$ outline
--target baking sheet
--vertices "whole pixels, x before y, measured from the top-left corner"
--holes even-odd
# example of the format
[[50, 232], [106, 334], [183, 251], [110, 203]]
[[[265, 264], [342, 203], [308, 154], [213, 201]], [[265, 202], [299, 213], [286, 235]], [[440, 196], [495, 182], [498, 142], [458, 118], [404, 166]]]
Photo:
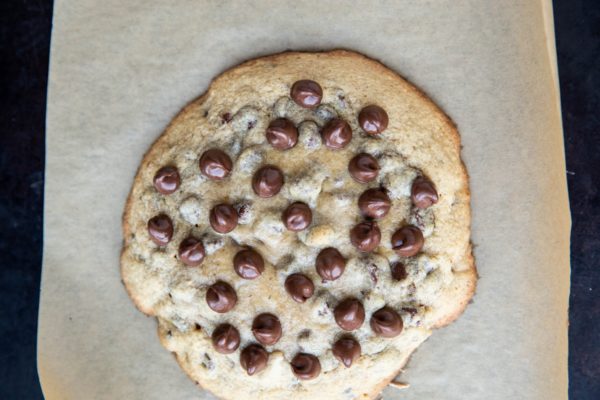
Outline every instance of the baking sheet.
[[410, 389], [399, 391], [389, 387], [384, 393], [386, 399], [567, 399], [567, 313], [569, 278], [569, 218], [561, 126], [556, 82], [551, 23], [548, 19], [548, 2], [499, 0], [373, 1], [275, 1], [246, 2], [240, 1], [56, 0], [48, 96], [44, 258], [38, 341], [38, 367], [46, 399], [213, 399], [197, 389], [158, 342], [154, 320], [136, 311], [120, 282], [118, 260], [121, 243], [120, 217], [134, 174], [144, 152], [181, 107], [205, 90], [212, 77], [245, 59], [290, 49], [300, 50], [353, 49], [382, 61], [424, 90], [457, 124], [463, 138], [463, 156], [471, 178], [475, 254], [481, 278], [474, 302], [454, 325], [436, 332], [415, 354], [400, 380], [410, 382]]

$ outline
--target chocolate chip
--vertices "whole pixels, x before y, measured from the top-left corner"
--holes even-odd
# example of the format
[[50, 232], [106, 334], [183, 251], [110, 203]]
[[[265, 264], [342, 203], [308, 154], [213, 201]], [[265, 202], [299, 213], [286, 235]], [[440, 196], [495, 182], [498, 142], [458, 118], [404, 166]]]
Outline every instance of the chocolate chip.
[[311, 334], [311, 330], [309, 329], [303, 329], [298, 335], [298, 340], [302, 340], [307, 339], [309, 338]]
[[204, 359], [201, 363], [201, 364], [205, 369], [212, 370], [214, 369], [214, 363], [211, 358], [207, 353], [204, 353]]
[[179, 248], [178, 252], [180, 260], [186, 265], [191, 266], [197, 266], [201, 264], [204, 259], [205, 255], [205, 249], [201, 241], [193, 237], [188, 237], [181, 242]]
[[370, 321], [370, 325], [372, 330], [376, 335], [387, 338], [398, 336], [402, 332], [403, 326], [402, 318], [391, 308], [386, 306], [380, 309], [373, 314]]
[[325, 307], [326, 308], [322, 308], [317, 311], [318, 315], [322, 317], [329, 314], [329, 309]]
[[169, 243], [173, 235], [174, 230], [172, 221], [168, 216], [164, 214], [160, 214], [150, 219], [147, 224], [147, 229], [150, 237], [152, 241], [156, 244], [160, 246], [164, 246]]
[[238, 203], [234, 206], [237, 212], [238, 216], [238, 223], [243, 224], [249, 223], [251, 219], [252, 209], [252, 204], [249, 202], [242, 202]]
[[369, 154], [365, 153], [360, 153], [351, 159], [349, 163], [348, 168], [349, 172], [354, 179], [360, 183], [367, 183], [372, 181], [376, 179], [379, 173], [380, 167], [377, 161], [374, 157]]
[[252, 179], [252, 187], [254, 191], [259, 197], [266, 198], [272, 197], [279, 193], [284, 183], [284, 177], [282, 171], [274, 165], [266, 165], [256, 171]]
[[209, 219], [211, 227], [217, 232], [224, 234], [232, 231], [238, 224], [238, 216], [237, 212], [234, 207], [228, 204], [217, 204], [210, 212]]
[[275, 148], [281, 150], [286, 150], [295, 146], [298, 140], [298, 131], [295, 125], [290, 120], [283, 118], [272, 120], [266, 131], [266, 137], [268, 142]]
[[352, 298], [344, 300], [335, 307], [334, 311], [334, 315], [336, 322], [343, 330], [350, 331], [360, 328], [364, 322], [365, 316], [365, 311], [362, 304], [359, 300]]
[[232, 114], [228, 112], [225, 113], [221, 115], [221, 120], [223, 124], [228, 123], [232, 120]]
[[239, 347], [240, 343], [240, 336], [239, 332], [236, 328], [229, 324], [220, 324], [213, 332], [212, 337], [212, 344], [216, 351], [223, 354], [230, 354], [234, 352]]
[[372, 135], [380, 134], [387, 128], [389, 120], [386, 111], [382, 108], [376, 105], [369, 105], [361, 110], [358, 118], [359, 124], [366, 133]]
[[409, 284], [408, 289], [410, 295], [414, 295], [416, 292], [416, 286], [414, 282]]
[[321, 86], [317, 82], [310, 80], [299, 80], [294, 83], [291, 89], [290, 96], [299, 106], [306, 108], [314, 108], [320, 104], [322, 99], [323, 92]]
[[251, 376], [264, 370], [267, 365], [269, 355], [265, 349], [261, 346], [256, 344], [251, 344], [243, 350], [240, 355], [240, 363], [242, 367], [246, 370], [247, 374]]
[[286, 208], [282, 215], [282, 219], [285, 225], [288, 230], [296, 232], [301, 231], [305, 229], [311, 224], [312, 220], [312, 212], [308, 205], [304, 203], [300, 202], [294, 202]]
[[334, 343], [332, 350], [333, 355], [348, 368], [360, 357], [361, 353], [361, 347], [359, 343], [353, 338], [346, 337], [340, 339]]
[[370, 276], [370, 277], [374, 284], [377, 284], [378, 280], [377, 273], [378, 269], [377, 265], [373, 263], [369, 263], [367, 266], [367, 270]]
[[252, 332], [257, 341], [264, 345], [272, 345], [278, 342], [281, 337], [282, 333], [281, 323], [275, 315], [268, 313], [262, 313], [255, 318], [252, 325]]
[[314, 294], [314, 284], [309, 278], [302, 274], [296, 273], [288, 276], [285, 282], [285, 290], [289, 293], [293, 300], [299, 303], [303, 303]]
[[315, 378], [320, 374], [321, 370], [321, 366], [318, 358], [313, 355], [308, 354], [304, 353], [299, 353], [292, 359], [291, 363], [291, 367], [293, 372], [296, 377], [302, 380], [309, 380]]
[[333, 118], [322, 128], [321, 134], [323, 143], [329, 148], [335, 150], [341, 149], [350, 143], [352, 136], [352, 130], [348, 123], [342, 119], [338, 118]]
[[264, 270], [264, 261], [261, 255], [253, 249], [242, 249], [234, 257], [233, 263], [234, 265], [234, 269], [239, 276], [245, 279], [254, 279], [261, 275]]
[[170, 194], [176, 191], [180, 185], [180, 178], [177, 168], [168, 166], [162, 168], [158, 170], [153, 179], [154, 186], [159, 193], [166, 195]]
[[392, 249], [399, 255], [405, 257], [415, 256], [422, 248], [424, 244], [424, 238], [422, 233], [419, 228], [411, 225], [407, 225], [399, 229], [392, 235], [391, 240]]
[[200, 156], [199, 165], [202, 174], [213, 180], [221, 180], [227, 177], [231, 172], [233, 164], [230, 157], [226, 153], [221, 150], [212, 148], [206, 151]]
[[407, 278], [408, 277], [408, 273], [407, 272], [404, 264], [400, 262], [395, 262], [391, 267], [391, 274], [393, 279], [397, 281], [401, 281]]
[[361, 194], [358, 200], [358, 205], [360, 210], [364, 216], [377, 219], [382, 218], [389, 212], [391, 205], [391, 201], [385, 190], [378, 188], [373, 188], [365, 191]]
[[430, 180], [425, 177], [421, 176], [416, 178], [413, 182], [411, 190], [411, 198], [414, 205], [418, 208], [424, 209], [429, 207], [434, 204], [438, 202], [438, 195], [434, 185]]
[[375, 221], [364, 221], [354, 226], [350, 232], [350, 241], [357, 249], [363, 252], [371, 252], [379, 245], [381, 238], [381, 232]]
[[324, 281], [332, 281], [338, 279], [344, 272], [346, 264], [346, 260], [337, 249], [330, 247], [321, 250], [316, 259], [315, 265], [317, 272]]
[[411, 317], [414, 317], [418, 312], [418, 310], [416, 308], [412, 307], [403, 307], [402, 310], [410, 314]]
[[214, 311], [220, 313], [225, 313], [231, 310], [237, 302], [237, 296], [235, 291], [227, 282], [219, 281], [209, 287], [206, 293], [206, 300], [209, 307]]

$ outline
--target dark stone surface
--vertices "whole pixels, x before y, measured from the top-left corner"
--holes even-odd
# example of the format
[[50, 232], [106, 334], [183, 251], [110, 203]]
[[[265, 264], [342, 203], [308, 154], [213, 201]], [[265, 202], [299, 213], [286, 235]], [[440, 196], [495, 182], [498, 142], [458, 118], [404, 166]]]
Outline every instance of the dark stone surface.
[[0, 6], [0, 231], [0, 352], [2, 356], [0, 364], [0, 399], [42, 399], [36, 368], [36, 336], [42, 249], [42, 222], [44, 163], [44, 135], [46, 91], [52, 3], [48, 1], [25, 1], [1, 0]]
[[576, 400], [600, 400], [600, 0], [561, 0], [554, 3], [555, 24], [561, 93], [568, 180], [572, 218], [570, 325], [569, 329], [570, 341], [570, 398]]
[[[47, 73], [52, 4], [50, 0], [2, 0], [0, 6], [0, 219], [0, 301], [2, 316], [0, 320], [0, 399], [42, 399], [36, 371], [35, 354], [41, 260], [44, 162], [44, 132]], [[554, 6], [569, 188], [573, 220], [572, 245], [572, 266], [570, 312], [570, 398], [576, 400], [600, 400], [600, 262], [600, 0], [555, 0]]]

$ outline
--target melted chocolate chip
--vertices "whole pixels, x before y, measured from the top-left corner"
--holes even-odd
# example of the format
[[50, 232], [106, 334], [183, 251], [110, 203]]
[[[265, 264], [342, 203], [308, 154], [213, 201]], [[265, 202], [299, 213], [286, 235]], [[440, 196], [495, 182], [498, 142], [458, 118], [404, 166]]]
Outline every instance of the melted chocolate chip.
[[393, 279], [397, 281], [401, 281], [407, 278], [408, 277], [408, 273], [407, 272], [404, 264], [400, 262], [397, 262], [391, 266], [391, 274]]
[[206, 300], [209, 307], [214, 311], [220, 313], [225, 313], [231, 310], [237, 302], [237, 296], [235, 291], [227, 282], [219, 281], [209, 287], [206, 293]]
[[253, 249], [245, 249], [239, 251], [234, 257], [233, 263], [234, 265], [234, 269], [239, 276], [245, 279], [254, 279], [261, 275], [264, 270], [264, 261], [261, 255]]
[[302, 274], [297, 273], [289, 276], [288, 277], [285, 282], [285, 290], [289, 293], [293, 300], [299, 303], [303, 303], [314, 294], [314, 284], [309, 278]]
[[228, 204], [219, 204], [214, 207], [210, 212], [209, 219], [211, 227], [217, 232], [224, 234], [232, 231], [238, 224], [238, 216], [237, 212], [234, 207]]
[[201, 264], [205, 257], [205, 249], [201, 241], [193, 237], [188, 237], [181, 242], [179, 248], [178, 254], [180, 259], [185, 265], [192, 266], [197, 266]]
[[312, 220], [312, 212], [308, 205], [304, 203], [300, 202], [295, 202], [288, 206], [282, 215], [282, 219], [287, 229], [294, 232], [301, 231], [305, 229], [311, 224]]
[[399, 229], [392, 235], [391, 240], [392, 249], [399, 255], [405, 257], [415, 256], [422, 248], [424, 244], [424, 238], [420, 229], [410, 224]]
[[257, 341], [264, 345], [272, 345], [278, 342], [281, 337], [282, 333], [281, 323], [275, 315], [268, 313], [262, 313], [255, 318], [252, 325], [252, 332]]
[[173, 235], [174, 230], [172, 221], [168, 216], [164, 214], [160, 214], [150, 219], [147, 224], [147, 229], [150, 237], [152, 241], [156, 244], [160, 246], [164, 246], [169, 243]]
[[358, 118], [359, 124], [366, 133], [372, 135], [380, 134], [382, 132], [387, 128], [389, 120], [387, 113], [384, 109], [376, 105], [369, 105], [361, 110]]
[[218, 149], [209, 149], [202, 154], [199, 161], [200, 171], [207, 177], [214, 180], [220, 180], [226, 178], [231, 172], [233, 165], [230, 157], [224, 152]]
[[281, 150], [286, 150], [295, 146], [298, 140], [298, 131], [294, 124], [289, 120], [284, 118], [280, 118], [272, 121], [266, 131], [266, 137], [268, 142], [275, 148]]
[[284, 177], [282, 171], [274, 165], [266, 165], [256, 171], [252, 179], [252, 187], [254, 191], [259, 197], [266, 198], [272, 197], [279, 193], [284, 183]]
[[320, 104], [322, 99], [323, 92], [321, 86], [317, 82], [310, 80], [299, 80], [294, 83], [291, 89], [290, 96], [296, 103], [302, 107], [307, 108], [314, 108]]
[[370, 325], [372, 330], [376, 335], [387, 338], [398, 336], [402, 332], [403, 326], [402, 318], [391, 308], [386, 306], [380, 309], [373, 314], [370, 321]]
[[264, 370], [267, 365], [269, 355], [265, 349], [261, 346], [256, 344], [251, 344], [243, 350], [240, 355], [240, 363], [242, 367], [246, 370], [247, 374], [251, 376]]
[[369, 263], [367, 266], [367, 270], [371, 279], [374, 285], [375, 284], [376, 285], [378, 281], [377, 273], [378, 269], [377, 265], [373, 263]]
[[402, 310], [410, 314], [411, 318], [418, 314], [418, 310], [416, 308], [412, 307], [402, 307]]
[[238, 203], [234, 206], [238, 214], [238, 222], [241, 224], [247, 223], [250, 221], [252, 213], [252, 203], [248, 202], [241, 202], [239, 203]]
[[233, 117], [231, 113], [227, 112], [221, 115], [221, 120], [223, 124], [228, 123], [232, 120]]
[[361, 302], [356, 299], [350, 298], [344, 300], [337, 305], [334, 311], [334, 316], [337, 324], [343, 329], [347, 331], [351, 331], [359, 328], [363, 324], [365, 317], [365, 311]]
[[357, 249], [363, 252], [371, 252], [379, 245], [381, 238], [381, 232], [375, 221], [364, 221], [354, 226], [350, 232], [350, 241]]
[[291, 363], [292, 371], [296, 377], [302, 380], [309, 380], [315, 378], [320, 374], [321, 370], [321, 366], [318, 358], [313, 355], [303, 353], [299, 353], [292, 359]]
[[360, 357], [361, 353], [361, 346], [355, 339], [351, 338], [342, 338], [334, 343], [332, 350], [333, 355], [348, 368]]
[[229, 354], [234, 352], [239, 347], [240, 343], [240, 336], [239, 332], [236, 328], [229, 324], [221, 324], [213, 331], [212, 338], [212, 344], [216, 351], [223, 354]]
[[168, 166], [160, 169], [155, 175], [153, 180], [154, 186], [159, 193], [166, 195], [170, 194], [176, 191], [180, 185], [180, 177], [177, 169], [173, 167]]
[[361, 194], [358, 200], [359, 208], [364, 216], [377, 219], [382, 218], [389, 213], [391, 205], [391, 201], [385, 190], [378, 188], [373, 188], [365, 191]]
[[372, 181], [376, 179], [379, 173], [380, 167], [377, 161], [374, 157], [369, 154], [365, 153], [360, 153], [351, 159], [349, 163], [348, 168], [349, 172], [354, 179], [360, 183], [367, 183]]
[[315, 263], [317, 272], [324, 281], [332, 281], [338, 279], [343, 274], [346, 264], [346, 260], [337, 249], [330, 247], [322, 250], [318, 255]]
[[429, 207], [434, 204], [438, 202], [438, 195], [434, 185], [430, 180], [425, 177], [421, 176], [416, 178], [413, 182], [411, 192], [411, 198], [414, 205], [418, 208], [424, 209]]
[[350, 143], [352, 136], [352, 130], [348, 123], [342, 119], [338, 118], [333, 118], [322, 128], [321, 134], [323, 143], [329, 148], [335, 150], [341, 149]]

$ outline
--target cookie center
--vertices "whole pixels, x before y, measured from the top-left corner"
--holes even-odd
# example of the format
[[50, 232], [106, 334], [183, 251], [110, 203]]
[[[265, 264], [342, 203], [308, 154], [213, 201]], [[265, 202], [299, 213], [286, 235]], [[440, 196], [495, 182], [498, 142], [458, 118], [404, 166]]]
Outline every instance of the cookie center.
[[216, 140], [207, 144], [197, 157], [186, 155], [185, 162], [159, 166], [151, 182], [150, 199], [162, 210], [147, 220], [148, 245], [158, 261], [162, 256], [169, 260], [174, 245], [175, 272], [164, 310], [173, 324], [183, 330], [196, 326], [212, 335], [214, 347], [221, 357], [230, 357], [240, 347], [238, 363], [251, 376], [267, 367], [269, 354], [282, 351], [297, 379], [308, 380], [336, 367], [349, 368], [359, 357], [384, 351], [389, 341], [401, 334], [404, 327], [420, 325], [420, 316], [427, 308], [417, 293], [417, 285], [437, 268], [435, 258], [423, 251], [428, 236], [432, 234], [435, 208], [438, 198], [435, 183], [404, 161], [405, 157], [385, 142], [395, 132], [393, 120], [382, 107], [372, 103], [357, 104], [341, 89], [323, 88], [316, 82], [305, 79], [290, 83], [290, 93], [264, 109], [252, 106], [218, 112], [220, 125], [237, 133], [230, 142]]

